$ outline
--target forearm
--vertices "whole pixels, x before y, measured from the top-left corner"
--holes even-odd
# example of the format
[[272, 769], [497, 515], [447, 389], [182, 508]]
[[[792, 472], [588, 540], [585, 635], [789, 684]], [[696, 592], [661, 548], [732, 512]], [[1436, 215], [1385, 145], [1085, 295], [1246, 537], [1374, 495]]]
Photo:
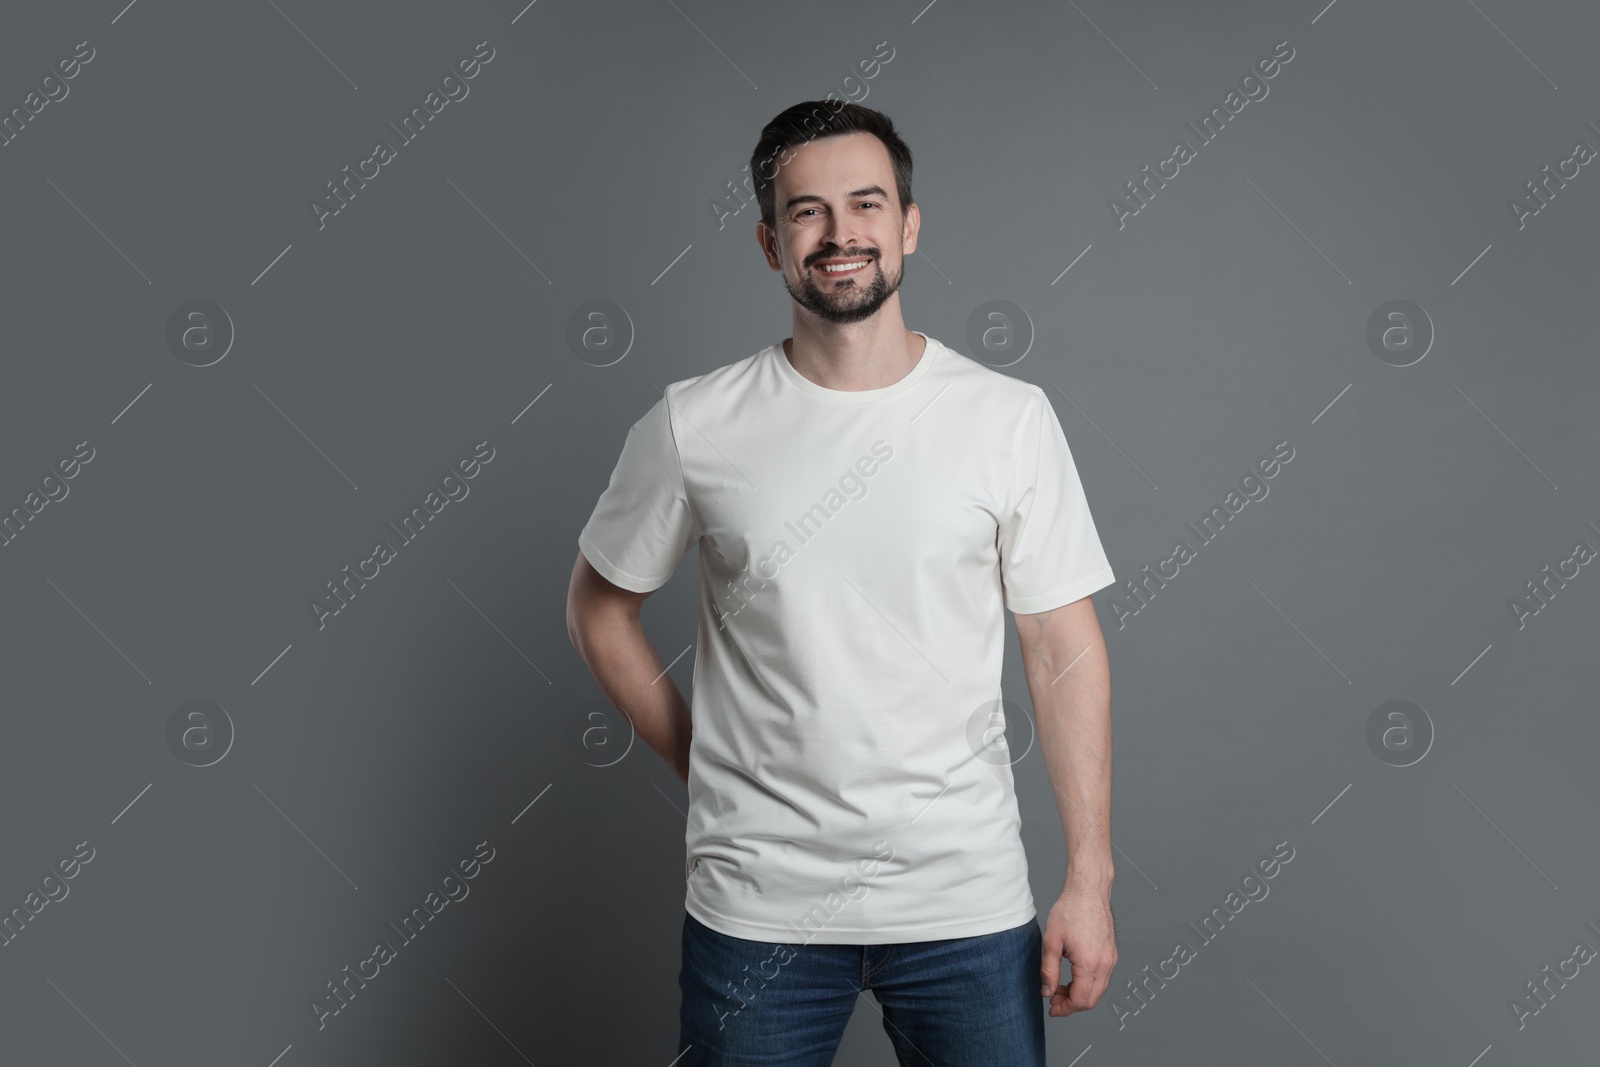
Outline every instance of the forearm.
[[645, 634], [636, 611], [616, 609], [591, 613], [572, 631], [573, 644], [609, 700], [629, 718], [636, 734], [670, 765], [681, 781], [687, 784], [692, 723], [690, 708], [665, 670], [662, 660]]
[[1018, 626], [1024, 649], [1024, 666], [1035, 711], [1038, 737], [1064, 829], [1067, 856], [1066, 885], [1108, 892], [1115, 874], [1110, 838], [1111, 764], [1110, 672], [1105, 646], [1096, 624], [1089, 633], [1082, 627], [1068, 627], [1065, 619], [1048, 620], [1042, 615]]

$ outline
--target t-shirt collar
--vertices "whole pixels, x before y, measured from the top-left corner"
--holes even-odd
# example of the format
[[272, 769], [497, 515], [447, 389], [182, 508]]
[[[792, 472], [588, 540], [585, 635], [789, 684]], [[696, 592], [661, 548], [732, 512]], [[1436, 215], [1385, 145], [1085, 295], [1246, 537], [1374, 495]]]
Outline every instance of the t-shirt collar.
[[768, 348], [769, 358], [774, 360], [781, 375], [794, 387], [816, 398], [839, 403], [860, 403], [891, 397], [914, 387], [927, 372], [938, 355], [939, 342], [920, 331], [912, 330], [927, 341], [923, 352], [911, 370], [900, 379], [886, 386], [864, 390], [837, 390], [825, 387], [811, 381], [799, 373], [788, 360], [781, 341]]

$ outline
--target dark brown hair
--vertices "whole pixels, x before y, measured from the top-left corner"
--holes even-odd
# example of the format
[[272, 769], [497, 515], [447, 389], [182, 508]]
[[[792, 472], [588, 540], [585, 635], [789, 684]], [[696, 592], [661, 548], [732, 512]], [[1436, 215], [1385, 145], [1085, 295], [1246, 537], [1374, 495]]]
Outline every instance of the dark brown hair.
[[835, 99], [808, 101], [796, 104], [778, 114], [764, 127], [751, 158], [749, 169], [764, 223], [775, 228], [775, 177], [779, 166], [792, 158], [794, 148], [811, 140], [856, 132], [870, 133], [878, 138], [887, 149], [894, 169], [897, 195], [902, 213], [914, 202], [911, 195], [912, 159], [909, 148], [897, 133], [890, 119], [881, 112], [856, 104]]

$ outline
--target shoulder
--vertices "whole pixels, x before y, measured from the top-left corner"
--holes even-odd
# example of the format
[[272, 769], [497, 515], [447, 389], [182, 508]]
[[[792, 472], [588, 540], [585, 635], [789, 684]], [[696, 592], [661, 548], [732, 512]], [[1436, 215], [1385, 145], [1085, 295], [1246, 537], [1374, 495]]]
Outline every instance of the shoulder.
[[723, 404], [736, 395], [753, 388], [761, 360], [772, 346], [733, 362], [722, 365], [701, 374], [672, 382], [662, 392], [669, 408], [688, 407], [691, 412], [696, 408]]
[[940, 374], [946, 381], [957, 386], [962, 394], [985, 408], [985, 413], [1004, 418], [1021, 418], [1037, 411], [1040, 400], [1049, 401], [1041, 387], [974, 360], [949, 346], [929, 338], [940, 346]]

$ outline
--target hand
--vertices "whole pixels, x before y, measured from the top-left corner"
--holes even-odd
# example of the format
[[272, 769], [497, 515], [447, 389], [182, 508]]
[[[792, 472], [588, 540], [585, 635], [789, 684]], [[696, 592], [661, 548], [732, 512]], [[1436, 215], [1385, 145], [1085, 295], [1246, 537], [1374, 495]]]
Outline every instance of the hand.
[[[1109, 900], [1109, 890], [1068, 886], [1051, 909], [1043, 933], [1041, 994], [1050, 996], [1049, 1016], [1056, 1017], [1094, 1008], [1106, 989], [1117, 958], [1114, 929]], [[1071, 965], [1070, 985], [1058, 985], [1063, 955]]]

